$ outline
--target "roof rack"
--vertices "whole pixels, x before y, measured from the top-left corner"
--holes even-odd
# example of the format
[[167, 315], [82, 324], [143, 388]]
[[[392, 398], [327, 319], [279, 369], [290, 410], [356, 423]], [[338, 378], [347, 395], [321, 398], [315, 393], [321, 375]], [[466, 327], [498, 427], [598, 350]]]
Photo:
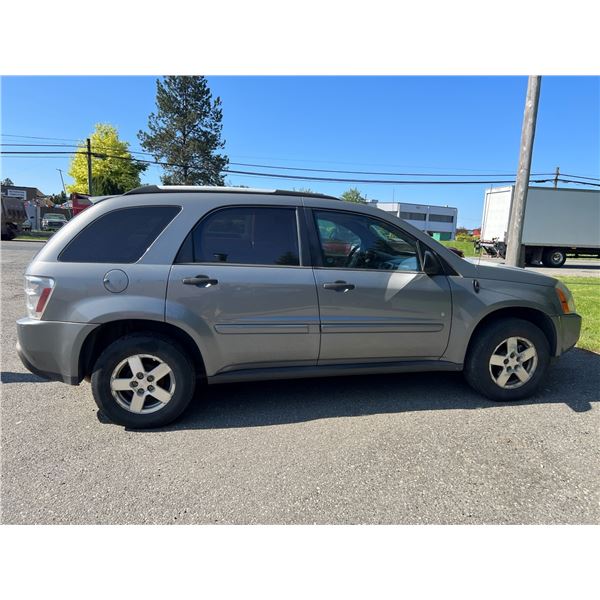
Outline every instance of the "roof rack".
[[337, 197], [318, 193], [287, 190], [232, 187], [218, 186], [170, 186], [146, 185], [130, 190], [122, 195], [130, 195], [162, 193], [233, 193], [256, 194], [267, 194], [291, 196], [300, 196], [327, 199], [340, 200]]

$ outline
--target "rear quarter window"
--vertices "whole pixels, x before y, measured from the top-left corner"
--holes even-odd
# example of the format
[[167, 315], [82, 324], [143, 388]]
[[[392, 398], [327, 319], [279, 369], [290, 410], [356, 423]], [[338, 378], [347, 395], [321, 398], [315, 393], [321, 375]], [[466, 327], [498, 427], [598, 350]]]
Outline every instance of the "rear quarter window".
[[88, 225], [75, 236], [63, 250], [59, 256], [59, 261], [64, 262], [91, 263], [133, 263], [139, 260], [164, 229], [181, 210], [180, 206], [143, 206], [118, 209], [102, 215]]

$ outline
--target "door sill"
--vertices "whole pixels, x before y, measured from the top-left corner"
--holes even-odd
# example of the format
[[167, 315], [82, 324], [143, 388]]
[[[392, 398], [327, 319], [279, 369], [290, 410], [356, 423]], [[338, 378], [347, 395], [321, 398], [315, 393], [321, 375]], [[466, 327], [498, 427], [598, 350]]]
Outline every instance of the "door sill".
[[393, 373], [439, 371], [460, 371], [464, 368], [462, 364], [438, 360], [411, 360], [405, 361], [374, 363], [362, 363], [310, 366], [268, 367], [233, 370], [219, 373], [206, 379], [209, 384], [282, 379], [309, 378]]

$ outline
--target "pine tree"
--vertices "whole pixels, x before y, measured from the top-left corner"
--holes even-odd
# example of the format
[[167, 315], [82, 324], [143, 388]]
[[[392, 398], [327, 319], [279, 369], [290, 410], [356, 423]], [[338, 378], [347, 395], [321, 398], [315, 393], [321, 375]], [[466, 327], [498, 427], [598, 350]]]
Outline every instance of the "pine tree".
[[138, 137], [143, 148], [154, 155], [155, 160], [169, 164], [164, 166], [164, 175], [160, 178], [164, 184], [191, 185], [224, 185], [222, 172], [229, 162], [228, 156], [218, 152], [225, 144], [221, 138], [222, 124], [221, 101], [219, 97], [213, 98], [205, 76], [169, 76], [157, 81], [156, 113], [151, 113], [148, 120], [148, 133], [140, 130]]

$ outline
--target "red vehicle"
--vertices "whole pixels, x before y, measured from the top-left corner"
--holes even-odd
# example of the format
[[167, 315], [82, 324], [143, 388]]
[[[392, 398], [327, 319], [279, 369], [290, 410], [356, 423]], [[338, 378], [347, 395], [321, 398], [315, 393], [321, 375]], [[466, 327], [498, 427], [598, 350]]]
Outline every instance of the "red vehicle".
[[72, 210], [73, 216], [78, 214], [87, 208], [92, 205], [88, 195], [81, 194], [77, 193], [72, 193], [70, 198], [72, 205]]

